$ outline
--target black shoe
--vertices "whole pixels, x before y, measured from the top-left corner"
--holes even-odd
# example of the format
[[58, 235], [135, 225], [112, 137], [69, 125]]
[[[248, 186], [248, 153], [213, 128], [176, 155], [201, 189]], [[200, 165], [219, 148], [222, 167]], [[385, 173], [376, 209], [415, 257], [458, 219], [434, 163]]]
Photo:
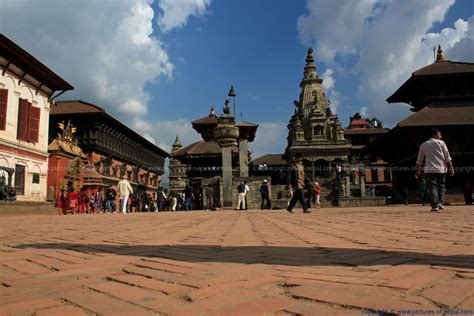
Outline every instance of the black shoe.
[[307, 211], [303, 211], [303, 213], [313, 213], [309, 210], [305, 210]]
[[287, 212], [292, 213], [294, 213], [293, 210], [291, 210], [287, 209]]

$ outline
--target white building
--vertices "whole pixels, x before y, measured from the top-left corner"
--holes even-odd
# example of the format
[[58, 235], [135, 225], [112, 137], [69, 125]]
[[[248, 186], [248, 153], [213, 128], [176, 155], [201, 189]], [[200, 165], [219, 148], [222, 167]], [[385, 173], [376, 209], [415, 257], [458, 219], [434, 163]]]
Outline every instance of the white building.
[[0, 34], [0, 183], [5, 183], [14, 186], [17, 192], [18, 200], [46, 200], [47, 191], [48, 145], [49, 115], [53, 97], [74, 88], [35, 58], [2, 34]]

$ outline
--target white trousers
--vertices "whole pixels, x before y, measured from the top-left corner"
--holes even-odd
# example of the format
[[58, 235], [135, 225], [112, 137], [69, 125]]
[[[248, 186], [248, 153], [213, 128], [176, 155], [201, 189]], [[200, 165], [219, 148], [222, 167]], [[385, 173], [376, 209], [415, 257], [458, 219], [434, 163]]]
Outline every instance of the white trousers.
[[173, 197], [172, 198], [171, 209], [172, 211], [176, 211], [177, 202], [177, 198]]
[[122, 202], [122, 212], [125, 213], [126, 213], [128, 200], [129, 198], [129, 196], [123, 196], [122, 198], [121, 196]]
[[238, 200], [238, 204], [237, 209], [240, 210], [240, 208], [241, 204], [242, 204], [244, 211], [245, 209], [245, 198], [246, 194], [244, 193], [239, 193]]

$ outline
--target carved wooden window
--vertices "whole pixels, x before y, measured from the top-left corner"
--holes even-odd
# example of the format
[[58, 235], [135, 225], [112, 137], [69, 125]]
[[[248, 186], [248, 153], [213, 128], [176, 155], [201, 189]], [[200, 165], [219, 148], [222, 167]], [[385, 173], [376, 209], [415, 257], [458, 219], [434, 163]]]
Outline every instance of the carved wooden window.
[[28, 141], [30, 142], [37, 143], [39, 140], [40, 114], [41, 111], [40, 108], [31, 106], [31, 103], [30, 106], [30, 112], [28, 128]]
[[18, 120], [17, 131], [17, 139], [20, 140], [27, 141], [28, 137], [28, 126], [29, 108], [29, 104], [27, 100], [25, 99], [20, 99], [19, 102]]
[[19, 102], [18, 120], [17, 135], [17, 139], [30, 142], [37, 143], [39, 139], [40, 115], [41, 109], [37, 107], [33, 107], [26, 99], [20, 99]]
[[8, 90], [6, 89], [0, 89], [0, 130], [5, 130], [6, 128], [7, 106], [8, 96]]

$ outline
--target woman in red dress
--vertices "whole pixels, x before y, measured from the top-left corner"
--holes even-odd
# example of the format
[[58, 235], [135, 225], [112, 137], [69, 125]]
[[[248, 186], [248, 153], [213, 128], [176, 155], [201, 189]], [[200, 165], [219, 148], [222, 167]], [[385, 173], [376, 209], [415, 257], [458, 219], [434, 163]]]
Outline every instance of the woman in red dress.
[[58, 195], [56, 199], [57, 209], [58, 207], [58, 213], [59, 215], [63, 215], [67, 214], [66, 198], [64, 189], [61, 189], [61, 191]]
[[77, 195], [73, 188], [71, 188], [69, 192], [69, 208], [71, 208], [72, 212], [72, 214], [75, 214], [77, 206]]

